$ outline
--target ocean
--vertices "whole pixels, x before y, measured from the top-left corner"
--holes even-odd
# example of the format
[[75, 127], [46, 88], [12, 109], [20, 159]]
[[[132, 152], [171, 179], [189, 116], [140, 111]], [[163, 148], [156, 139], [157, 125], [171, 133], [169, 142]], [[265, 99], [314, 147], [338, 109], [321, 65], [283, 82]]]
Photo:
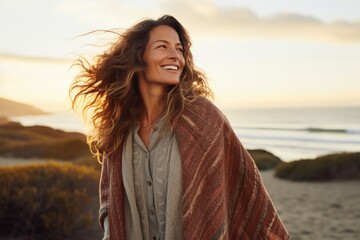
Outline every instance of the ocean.
[[[268, 151], [279, 157], [285, 161], [289, 161], [312, 158], [323, 155], [340, 152], [351, 152], [360, 151], [360, 107], [289, 108], [265, 109], [221, 109], [233, 127], [235, 132], [244, 146], [249, 149], [263, 149]], [[12, 117], [11, 120], [17, 121], [26, 126], [33, 125], [43, 125], [67, 131], [73, 131], [87, 133], [87, 128], [82, 122], [81, 117], [71, 112], [64, 112], [45, 115]]]

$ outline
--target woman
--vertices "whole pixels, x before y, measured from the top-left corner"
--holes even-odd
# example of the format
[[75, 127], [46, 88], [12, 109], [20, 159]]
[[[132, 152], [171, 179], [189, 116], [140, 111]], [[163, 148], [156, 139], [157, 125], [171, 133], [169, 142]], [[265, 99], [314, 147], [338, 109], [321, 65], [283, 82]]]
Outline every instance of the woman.
[[86, 104], [84, 110], [92, 113], [93, 132], [87, 138], [92, 149], [102, 160], [102, 170], [100, 182], [100, 210], [99, 219], [104, 231], [104, 239], [116, 240], [121, 239], [287, 239], [288, 235], [272, 204], [253, 161], [234, 133], [223, 114], [206, 98], [212, 96], [204, 74], [195, 68], [190, 48], [191, 42], [188, 34], [181, 24], [171, 16], [166, 15], [156, 20], [143, 20], [123, 33], [111, 49], [97, 57], [97, 61], [92, 65], [83, 59], [78, 62], [83, 71], [75, 80], [71, 89], [75, 94], [73, 104], [84, 99]]

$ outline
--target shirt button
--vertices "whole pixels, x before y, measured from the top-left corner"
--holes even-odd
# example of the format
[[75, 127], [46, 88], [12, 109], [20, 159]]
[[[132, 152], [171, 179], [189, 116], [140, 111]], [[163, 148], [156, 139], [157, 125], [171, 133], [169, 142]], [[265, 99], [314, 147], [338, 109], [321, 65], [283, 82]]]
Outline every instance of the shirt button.
[[147, 184], [149, 187], [153, 185], [152, 184], [151, 181], [147, 181]]

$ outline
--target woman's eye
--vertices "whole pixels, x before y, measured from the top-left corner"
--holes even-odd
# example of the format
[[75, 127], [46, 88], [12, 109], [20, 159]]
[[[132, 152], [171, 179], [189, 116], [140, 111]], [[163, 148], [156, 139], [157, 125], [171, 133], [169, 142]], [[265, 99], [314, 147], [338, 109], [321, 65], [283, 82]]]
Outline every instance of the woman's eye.
[[157, 48], [165, 49], [167, 47], [164, 45], [159, 45]]
[[177, 50], [182, 53], [184, 52], [184, 49], [182, 48], [178, 48]]

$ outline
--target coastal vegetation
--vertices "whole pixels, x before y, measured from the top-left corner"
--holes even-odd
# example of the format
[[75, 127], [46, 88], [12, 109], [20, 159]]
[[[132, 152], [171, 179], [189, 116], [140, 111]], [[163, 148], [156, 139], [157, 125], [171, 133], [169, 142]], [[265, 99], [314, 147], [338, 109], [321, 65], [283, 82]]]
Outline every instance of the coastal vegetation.
[[7, 159], [14, 159], [15, 164], [17, 159], [27, 160], [29, 163], [25, 165], [0, 167], [0, 184], [2, 188], [0, 195], [0, 236], [17, 237], [21, 239], [88, 239], [90, 232], [95, 238], [100, 239], [100, 229], [97, 222], [98, 200], [98, 183], [100, 172], [100, 166], [92, 156], [86, 143], [85, 135], [74, 132], [67, 132], [43, 126], [33, 126], [25, 127], [18, 123], [4, 121], [0, 126], [0, 157]]
[[318, 181], [341, 180], [357, 179], [360, 180], [360, 152], [353, 153], [341, 153], [331, 154], [323, 156], [318, 157], [314, 159], [304, 159], [280, 164], [276, 169], [275, 176], [280, 178], [287, 179], [295, 181]]
[[50, 159], [64, 161], [75, 162], [99, 168], [99, 165], [96, 160], [92, 157], [87, 144], [85, 135], [75, 132], [67, 132], [44, 126], [30, 126], [26, 127], [16, 122], [8, 122], [0, 125], [0, 156], [14, 158], [30, 159], [29, 161], [34, 158], [47, 160]]
[[96, 219], [96, 214], [94, 210], [97, 200], [99, 172], [87, 167], [69, 163], [51, 162], [35, 164], [30, 165], [6, 167], [0, 167], [0, 184], [2, 189], [0, 192], [0, 232], [1, 236], [27, 236], [27, 239], [39, 239], [41, 236], [48, 239], [56, 239], [56, 237], [67, 237], [92, 226]]
[[273, 169], [277, 167], [280, 164], [284, 162], [280, 159], [280, 158], [269, 152], [261, 149], [256, 149], [252, 150], [248, 150], [249, 154], [251, 155], [255, 162], [255, 163], [260, 171], [265, 170]]

